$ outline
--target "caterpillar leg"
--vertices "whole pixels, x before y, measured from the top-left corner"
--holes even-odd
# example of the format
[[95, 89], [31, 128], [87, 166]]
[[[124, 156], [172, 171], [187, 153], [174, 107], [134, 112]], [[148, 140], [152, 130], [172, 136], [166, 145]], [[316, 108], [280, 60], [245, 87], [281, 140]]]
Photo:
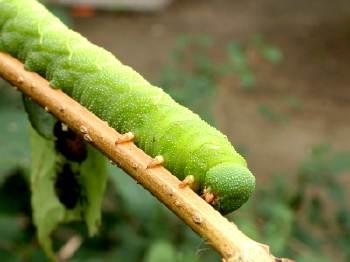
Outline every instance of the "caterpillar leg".
[[179, 187], [180, 188], [184, 188], [188, 186], [190, 187], [194, 184], [195, 180], [194, 176], [193, 175], [189, 175], [187, 176], [180, 182]]
[[157, 156], [147, 164], [147, 169], [150, 168], [152, 168], [160, 165], [164, 163], [164, 157], [160, 155]]
[[216, 197], [209, 189], [205, 188], [203, 193], [201, 197], [208, 203], [212, 205], [215, 204], [216, 200]]
[[133, 141], [135, 137], [135, 136], [132, 132], [128, 132], [124, 134], [117, 138], [115, 142], [116, 145], [124, 143]]

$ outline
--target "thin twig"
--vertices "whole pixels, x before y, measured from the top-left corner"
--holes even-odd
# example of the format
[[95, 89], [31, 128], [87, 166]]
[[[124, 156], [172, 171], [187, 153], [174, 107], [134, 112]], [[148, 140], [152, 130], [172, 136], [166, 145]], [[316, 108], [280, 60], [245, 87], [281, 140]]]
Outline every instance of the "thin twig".
[[74, 100], [59, 90], [49, 87], [48, 81], [35, 73], [25, 71], [22, 63], [16, 59], [4, 53], [0, 53], [0, 75], [6, 80], [35, 101], [75, 131], [82, 134], [86, 140], [90, 142], [155, 196], [204, 239], [217, 250], [225, 262], [241, 261], [252, 262], [257, 261], [261, 262], [270, 261], [290, 261], [285, 259], [277, 259], [270, 254], [269, 248], [248, 238], [232, 223], [215, 210], [193, 191], [187, 187], [180, 188], [180, 181], [168, 171], [160, 165], [150, 168], [146, 168], [153, 159], [130, 142], [116, 144], [115, 142], [123, 137], [118, 132]]
[[77, 235], [71, 237], [61, 248], [58, 252], [57, 257], [58, 261], [62, 261], [60, 262], [66, 261], [72, 257], [77, 250], [78, 250], [82, 243], [82, 239], [81, 236]]

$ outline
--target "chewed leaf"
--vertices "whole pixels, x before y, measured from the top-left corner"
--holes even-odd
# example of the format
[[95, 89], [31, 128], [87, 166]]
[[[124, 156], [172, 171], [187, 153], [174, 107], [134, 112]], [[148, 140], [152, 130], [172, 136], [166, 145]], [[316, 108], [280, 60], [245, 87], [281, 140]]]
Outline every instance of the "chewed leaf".
[[31, 174], [32, 202], [34, 221], [38, 231], [38, 238], [40, 243], [49, 257], [54, 260], [54, 252], [52, 248], [52, 242], [50, 235], [56, 228], [59, 224], [77, 220], [85, 220], [88, 230], [91, 235], [96, 233], [101, 220], [100, 209], [106, 182], [105, 160], [94, 148], [88, 148], [88, 159], [81, 165], [67, 161], [64, 157], [55, 151], [54, 141], [43, 138], [35, 131], [31, 128], [32, 161]]
[[106, 160], [103, 155], [94, 148], [92, 146], [88, 146], [88, 159], [84, 161], [81, 167], [82, 185], [85, 189], [86, 197], [87, 202], [84, 211], [84, 219], [87, 225], [88, 229], [90, 235], [94, 235], [98, 230], [98, 228], [101, 222], [101, 206], [106, 185], [107, 179], [107, 173]]
[[60, 202], [56, 195], [54, 187], [54, 181], [56, 170], [56, 160], [57, 156], [54, 149], [54, 143], [41, 137], [33, 130], [31, 130], [32, 157], [31, 176], [32, 201], [33, 215], [34, 222], [37, 228], [39, 241], [47, 254], [52, 259], [54, 259], [54, 254], [50, 237], [51, 232], [55, 229], [60, 222], [64, 221], [65, 213], [65, 207]]

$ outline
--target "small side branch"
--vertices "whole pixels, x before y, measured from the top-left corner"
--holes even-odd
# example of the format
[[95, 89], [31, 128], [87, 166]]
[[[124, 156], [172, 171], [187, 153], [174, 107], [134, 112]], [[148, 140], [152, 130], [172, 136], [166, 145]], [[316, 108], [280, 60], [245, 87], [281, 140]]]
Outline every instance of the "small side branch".
[[290, 261], [290, 260], [276, 258], [270, 254], [268, 246], [255, 242], [246, 236], [231, 222], [221, 215], [188, 187], [179, 188], [180, 181], [168, 171], [160, 165], [150, 168], [146, 167], [153, 159], [138, 148], [132, 142], [115, 144], [126, 137], [117, 132], [106, 123], [61, 91], [49, 87], [48, 81], [35, 73], [25, 71], [23, 64], [16, 59], [4, 53], [0, 53], [0, 76], [19, 89], [23, 93], [31, 98], [69, 127], [79, 133], [84, 133], [84, 138], [95, 146], [110, 159], [118, 165], [162, 202], [189, 226], [217, 250], [225, 262], [241, 261], [245, 262]]

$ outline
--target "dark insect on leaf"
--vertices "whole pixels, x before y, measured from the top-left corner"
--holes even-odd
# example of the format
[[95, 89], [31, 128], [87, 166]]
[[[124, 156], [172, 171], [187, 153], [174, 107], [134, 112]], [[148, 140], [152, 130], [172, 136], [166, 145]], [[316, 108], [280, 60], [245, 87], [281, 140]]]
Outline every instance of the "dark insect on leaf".
[[56, 122], [54, 129], [54, 134], [56, 138], [55, 147], [56, 151], [60, 152], [63, 156], [67, 158], [68, 160], [80, 163], [84, 161], [87, 157], [87, 150], [86, 145], [82, 137], [81, 137], [70, 129], [69, 128], [65, 129], [61, 122]]
[[81, 185], [79, 179], [79, 174], [73, 173], [71, 166], [66, 162], [61, 169], [57, 173], [55, 184], [55, 191], [57, 196], [62, 204], [68, 209], [74, 209], [78, 203], [81, 199], [82, 195]]

